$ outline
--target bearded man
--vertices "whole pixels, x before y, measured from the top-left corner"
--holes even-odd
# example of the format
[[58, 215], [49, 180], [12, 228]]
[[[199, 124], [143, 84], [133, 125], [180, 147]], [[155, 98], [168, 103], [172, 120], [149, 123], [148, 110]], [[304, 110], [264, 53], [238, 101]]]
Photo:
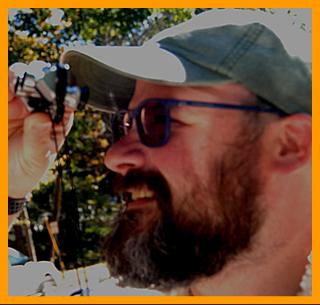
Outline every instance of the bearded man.
[[[112, 233], [105, 240], [106, 260], [112, 275], [118, 278], [123, 285], [153, 288], [176, 294], [191, 295], [296, 295], [311, 249], [311, 73], [303, 61], [290, 55], [277, 35], [265, 25], [255, 22], [236, 22], [228, 18], [228, 24], [208, 24], [200, 15], [176, 30], [165, 32], [139, 47], [84, 47], [65, 52], [61, 62], [69, 64], [77, 83], [90, 89], [89, 105], [103, 111], [114, 111], [112, 123], [114, 142], [106, 153], [105, 165], [118, 175], [115, 183], [126, 199], [125, 207], [115, 221]], [[26, 132], [19, 140], [25, 149], [33, 143], [42, 148], [35, 156], [23, 152], [24, 160], [37, 159], [30, 175], [38, 179], [45, 167], [50, 137], [26, 130], [29, 126], [42, 128], [48, 121], [44, 114], [29, 114], [24, 117]], [[9, 197], [20, 198], [30, 191], [30, 181], [9, 191]], [[65, 123], [71, 118], [67, 112]]]

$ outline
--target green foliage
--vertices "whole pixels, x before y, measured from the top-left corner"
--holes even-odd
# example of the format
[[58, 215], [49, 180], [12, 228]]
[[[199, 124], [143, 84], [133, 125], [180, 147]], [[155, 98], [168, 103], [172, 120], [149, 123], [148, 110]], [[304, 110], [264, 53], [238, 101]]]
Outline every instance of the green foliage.
[[[110, 173], [103, 164], [104, 155], [109, 143], [108, 115], [87, 109], [76, 113], [74, 125], [65, 145], [59, 155], [56, 164], [46, 182], [41, 183], [39, 188], [33, 192], [32, 202], [29, 211], [37, 254], [39, 260], [50, 260], [51, 246], [49, 236], [43, 223], [43, 215], [49, 215], [50, 219], [59, 219], [59, 232], [57, 239], [65, 263], [68, 268], [96, 263], [103, 259], [100, 248], [101, 239], [111, 230], [108, 224], [113, 215], [119, 210], [118, 198], [112, 193]], [[40, 60], [57, 63], [65, 45], [93, 43], [97, 45], [139, 45], [159, 31], [165, 28], [188, 19], [195, 13], [201, 12], [194, 9], [99, 9], [65, 9], [61, 10], [39, 9], [9, 10], [9, 65], [18, 62], [29, 63], [34, 60]], [[54, 200], [55, 183], [54, 178], [58, 168], [62, 168], [63, 175], [62, 182], [63, 187], [61, 208]]]

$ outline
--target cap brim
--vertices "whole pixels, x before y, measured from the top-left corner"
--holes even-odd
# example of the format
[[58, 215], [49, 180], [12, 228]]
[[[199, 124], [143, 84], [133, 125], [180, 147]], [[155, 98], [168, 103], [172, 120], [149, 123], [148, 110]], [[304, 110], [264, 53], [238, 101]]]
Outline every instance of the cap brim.
[[[69, 49], [64, 52], [61, 58], [61, 63], [66, 63], [70, 65], [72, 74], [78, 86], [85, 86], [89, 87], [89, 99], [88, 104], [97, 109], [104, 111], [113, 111], [117, 109], [126, 107], [134, 92], [135, 83], [138, 79], [165, 84], [181, 86], [186, 85], [204, 85], [209, 83], [205, 78], [198, 77], [204, 73], [205, 68], [193, 64], [159, 47], [159, 44], [147, 44], [141, 47], [108, 47], [87, 46]], [[218, 73], [216, 74], [211, 72], [210, 83], [230, 81], [227, 77]]]

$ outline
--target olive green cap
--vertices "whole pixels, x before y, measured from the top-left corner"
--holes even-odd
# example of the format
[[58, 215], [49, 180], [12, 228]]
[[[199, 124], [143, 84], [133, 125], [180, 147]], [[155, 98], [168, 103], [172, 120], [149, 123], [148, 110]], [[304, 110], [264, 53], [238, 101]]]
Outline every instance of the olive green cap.
[[[261, 97], [288, 114], [304, 112], [312, 114], [312, 85], [310, 68], [303, 59], [289, 54], [280, 38], [267, 26], [259, 22], [235, 22], [232, 18], [221, 24], [214, 22], [212, 27], [206, 15], [205, 26], [201, 27], [201, 15], [184, 24], [163, 32], [140, 47], [124, 46], [87, 46], [69, 49], [62, 55], [62, 62], [70, 65], [72, 73], [78, 85], [89, 87], [90, 93], [89, 105], [99, 110], [110, 111], [126, 107], [133, 94], [136, 80], [140, 79], [158, 83], [179, 86], [188, 86], [192, 85], [205, 86], [228, 82], [236, 82], [241, 84], [257, 95]], [[311, 45], [305, 47], [311, 49]]]

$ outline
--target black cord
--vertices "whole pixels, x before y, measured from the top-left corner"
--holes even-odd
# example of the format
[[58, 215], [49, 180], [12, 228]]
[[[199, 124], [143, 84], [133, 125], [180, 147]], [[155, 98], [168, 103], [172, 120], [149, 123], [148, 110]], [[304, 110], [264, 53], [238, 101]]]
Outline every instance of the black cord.
[[[67, 140], [66, 133], [66, 129], [64, 124], [62, 120], [62, 130], [64, 137], [64, 148], [67, 152], [67, 156], [68, 160], [67, 160], [66, 164], [69, 165], [69, 170], [67, 170], [68, 177], [70, 182], [73, 204], [76, 215], [75, 219], [77, 219], [76, 226], [76, 239], [77, 239], [79, 243], [78, 248], [80, 256], [81, 262], [84, 256], [82, 244], [82, 240], [80, 232], [79, 221], [80, 218], [78, 210], [78, 200], [76, 194], [76, 190], [75, 186], [74, 179], [70, 165], [70, 156], [71, 150]], [[56, 124], [51, 115], [50, 114], [50, 118], [52, 123], [53, 134], [55, 142], [56, 151], [58, 151], [57, 134], [55, 128]], [[62, 166], [60, 161], [58, 157], [58, 174], [61, 178], [62, 188], [63, 190], [63, 185], [62, 174], [63, 176]], [[86, 275], [85, 277], [86, 289], [83, 291], [89, 291], [88, 281], [87, 280]], [[78, 262], [76, 268], [83, 267], [83, 265], [80, 261], [80, 265]]]

